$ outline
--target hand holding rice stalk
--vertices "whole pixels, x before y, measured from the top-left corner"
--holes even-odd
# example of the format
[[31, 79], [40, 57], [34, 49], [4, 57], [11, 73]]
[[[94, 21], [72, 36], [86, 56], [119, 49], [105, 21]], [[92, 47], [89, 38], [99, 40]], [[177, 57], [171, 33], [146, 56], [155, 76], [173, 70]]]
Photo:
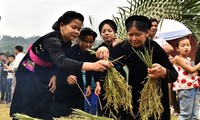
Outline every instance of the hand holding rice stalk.
[[[162, 114], [164, 110], [162, 105], [161, 102], [162, 92], [160, 84], [158, 79], [151, 79], [149, 76], [148, 79], [144, 86], [144, 87], [141, 92], [141, 96], [139, 101], [140, 103], [139, 112], [142, 119], [143, 120], [148, 120], [148, 118], [154, 116], [154, 120], [155, 119], [159, 120], [161, 118], [161, 114]], [[144, 53], [140, 51], [137, 51], [132, 47], [133, 50], [137, 55], [145, 64], [148, 68], [150, 68], [152, 67], [153, 53], [153, 47], [151, 50], [149, 45], [149, 49], [145, 47], [144, 48]]]
[[[129, 85], [128, 84], [123, 76], [113, 67], [109, 68], [108, 67], [103, 87], [105, 91], [104, 98], [105, 99], [107, 100], [106, 104], [104, 107], [105, 109], [109, 111], [109, 116], [112, 117], [116, 118], [112, 111], [112, 109], [113, 107], [115, 111], [118, 115], [119, 109], [119, 108], [123, 108], [123, 110], [132, 115], [133, 116], [134, 116], [133, 113], [132, 108], [133, 110], [132, 101], [132, 95], [131, 86]], [[116, 62], [120, 59], [124, 57], [125, 56], [122, 56], [118, 58], [111, 61], [112, 62]], [[92, 50], [87, 50], [92, 54], [96, 53], [96, 52]]]

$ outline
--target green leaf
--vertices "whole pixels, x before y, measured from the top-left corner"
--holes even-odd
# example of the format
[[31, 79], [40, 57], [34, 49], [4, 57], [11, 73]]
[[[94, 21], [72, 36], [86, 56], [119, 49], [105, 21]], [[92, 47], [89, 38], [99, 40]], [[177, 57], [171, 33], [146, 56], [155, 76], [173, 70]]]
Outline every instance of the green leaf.
[[[118, 15], [121, 16], [116, 20], [115, 18], [114, 20], [120, 28], [118, 35], [120, 36], [120, 39], [124, 40], [126, 37], [125, 25], [123, 24], [122, 24], [128, 16], [135, 15], [142, 15], [158, 19], [159, 20], [166, 18], [164, 19], [173, 19], [183, 23], [184, 24], [193, 32], [194, 36], [198, 39], [196, 40], [200, 41], [199, 37], [200, 33], [200, 1], [198, 0], [127, 0], [130, 6], [118, 7], [119, 9]], [[113, 15], [113, 18], [118, 17], [115, 15]]]

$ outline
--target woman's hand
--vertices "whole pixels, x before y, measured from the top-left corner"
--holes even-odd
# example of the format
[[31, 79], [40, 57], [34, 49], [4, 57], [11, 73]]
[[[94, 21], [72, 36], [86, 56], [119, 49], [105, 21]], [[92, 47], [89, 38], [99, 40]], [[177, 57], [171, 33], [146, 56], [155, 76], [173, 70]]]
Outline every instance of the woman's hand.
[[93, 64], [94, 71], [99, 71], [103, 72], [104, 71], [108, 69], [106, 68], [109, 68], [113, 66], [114, 65], [110, 62], [106, 60], [100, 60], [94, 63]]
[[99, 48], [98, 49], [96, 52], [96, 57], [100, 59], [107, 60], [108, 60], [109, 56], [109, 51], [107, 47], [103, 46]]
[[84, 71], [98, 71], [102, 72], [113, 66], [113, 64], [107, 60], [98, 60], [100, 61], [92, 62], [84, 62], [81, 70]]
[[86, 89], [86, 95], [87, 97], [90, 96], [91, 92], [91, 87], [89, 85]]
[[72, 85], [76, 84], [77, 80], [77, 77], [74, 75], [69, 75], [67, 79], [67, 83], [70, 85]]
[[100, 82], [96, 82], [96, 87], [94, 93], [95, 95], [99, 96], [101, 93], [101, 89]]
[[113, 47], [120, 43], [121, 40], [120, 39], [116, 37], [116, 39], [115, 37], [113, 41], [112, 44]]
[[167, 71], [166, 68], [165, 68], [159, 64], [155, 63], [156, 64], [153, 64], [151, 68], [148, 68], [148, 76], [151, 78], [156, 79], [160, 77], [162, 78], [166, 78]]
[[54, 74], [51, 78], [48, 86], [49, 86], [49, 91], [53, 93], [55, 92], [56, 88], [56, 76]]

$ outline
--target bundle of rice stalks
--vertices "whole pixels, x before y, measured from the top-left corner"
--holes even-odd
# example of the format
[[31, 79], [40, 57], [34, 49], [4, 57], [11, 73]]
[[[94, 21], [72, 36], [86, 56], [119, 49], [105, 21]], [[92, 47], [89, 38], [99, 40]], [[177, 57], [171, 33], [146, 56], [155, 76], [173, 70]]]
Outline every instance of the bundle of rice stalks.
[[119, 108], [124, 108], [122, 109], [133, 116], [133, 113], [132, 108], [133, 110], [132, 101], [132, 93], [131, 88], [128, 84], [123, 76], [113, 67], [112, 67], [108, 69], [107, 72], [103, 87], [105, 91], [104, 98], [105, 99], [107, 100], [106, 105], [103, 107], [107, 110], [105, 111], [109, 110], [109, 112], [110, 116], [115, 117], [112, 111], [113, 108], [118, 115], [118, 113]]
[[[83, 111], [79, 109], [73, 109], [72, 114], [66, 117], [54, 118], [52, 119], [57, 120], [113, 120], [112, 118], [100, 117], [101, 116], [92, 115]], [[14, 115], [14, 118], [20, 120], [44, 120], [42, 119], [34, 118], [24, 114], [20, 114], [18, 113]]]
[[[119, 108], [124, 108], [122, 109], [133, 116], [134, 116], [132, 109], [133, 109], [132, 102], [132, 95], [131, 86], [129, 85], [128, 84], [124, 77], [113, 67], [109, 68], [108, 67], [107, 71], [103, 87], [104, 91], [105, 89], [104, 99], [108, 100], [107, 101], [105, 106], [103, 106], [106, 110], [107, 111], [109, 112], [109, 116], [115, 118], [116, 118], [115, 114], [113, 112], [119, 113]], [[111, 62], [116, 62], [120, 59], [124, 57], [125, 56], [121, 56], [121, 57], [114, 59], [113, 58]], [[88, 50], [91, 54], [95, 54], [96, 52], [92, 50]], [[114, 111], [111, 110], [115, 109], [114, 110]]]
[[18, 120], [44, 120], [42, 119], [34, 118], [24, 114], [15, 113], [17, 114], [14, 114], [14, 118]]
[[[155, 120], [159, 120], [161, 118], [161, 114], [162, 114], [164, 110], [162, 105], [161, 102], [162, 92], [161, 87], [159, 83], [159, 79], [152, 79], [148, 77], [147, 81], [144, 85], [144, 87], [141, 92], [141, 96], [139, 101], [140, 103], [139, 112], [142, 119], [143, 120], [148, 120], [148, 118], [153, 116]], [[140, 51], [137, 51], [133, 48], [132, 47], [133, 50], [137, 55], [146, 65], [149, 69], [152, 65], [153, 55], [153, 49], [150, 50], [150, 46], [148, 50], [148, 48], [144, 47], [144, 53]]]
[[70, 116], [66, 117], [54, 118], [54, 120], [112, 120], [114, 119], [104, 117], [96, 116], [97, 115], [92, 115], [83, 111], [79, 109], [73, 109], [72, 114]]

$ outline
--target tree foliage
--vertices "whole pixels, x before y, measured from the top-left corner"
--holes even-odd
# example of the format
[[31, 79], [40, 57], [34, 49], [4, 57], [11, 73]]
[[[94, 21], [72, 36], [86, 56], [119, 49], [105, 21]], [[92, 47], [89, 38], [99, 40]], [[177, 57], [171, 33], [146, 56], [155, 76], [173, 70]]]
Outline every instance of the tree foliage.
[[155, 18], [159, 20], [164, 19], [173, 19], [178, 21], [182, 23], [188, 27], [197, 39], [199, 42], [200, 40], [200, 1], [198, 0], [127, 0], [130, 6], [126, 6], [118, 7], [119, 9], [118, 16], [114, 16], [113, 14], [113, 20], [117, 23], [119, 31], [118, 34], [119, 38], [123, 40], [126, 38], [125, 24], [125, 19], [130, 16], [133, 15], [142, 15], [146, 16], [150, 18]]
[[7, 54], [7, 55], [11, 54], [15, 54], [13, 53], [14, 51], [14, 47], [18, 45], [20, 45], [24, 47], [24, 50], [26, 50], [30, 44], [31, 44], [36, 41], [39, 37], [40, 36], [34, 36], [27, 38], [22, 37], [20, 36], [16, 37], [12, 37], [7, 35], [4, 35], [0, 41], [0, 52], [3, 52]]

